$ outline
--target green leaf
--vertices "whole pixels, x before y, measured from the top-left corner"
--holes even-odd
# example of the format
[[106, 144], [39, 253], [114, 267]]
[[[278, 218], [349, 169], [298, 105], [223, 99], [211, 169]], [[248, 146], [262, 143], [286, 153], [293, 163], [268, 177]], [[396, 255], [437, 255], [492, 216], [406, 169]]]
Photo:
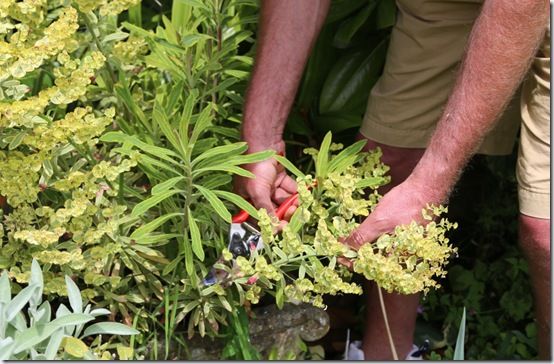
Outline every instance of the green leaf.
[[195, 124], [190, 138], [189, 145], [193, 145], [204, 130], [209, 126], [212, 119], [211, 115], [213, 108], [212, 104], [210, 103], [199, 114]]
[[[169, 122], [168, 117], [163, 108], [159, 103], [158, 100], [156, 100], [152, 114], [153, 119], [158, 125], [167, 139], [169, 141], [176, 151], [181, 151], [181, 146], [174, 131]], [[183, 159], [186, 156], [182, 155]]]
[[188, 220], [191, 238], [192, 244], [192, 250], [197, 257], [200, 261], [204, 261], [205, 256], [199, 228], [194, 218], [190, 209], [188, 209]]
[[198, 185], [193, 185], [208, 201], [217, 214], [226, 222], [231, 223], [231, 215], [221, 200], [217, 196], [215, 193], [203, 187]]
[[121, 345], [117, 345], [116, 348], [118, 355], [118, 359], [121, 360], [132, 360], [133, 358], [134, 351], [132, 347], [125, 346]]
[[188, 144], [189, 130], [189, 126], [193, 111], [194, 106], [198, 97], [198, 90], [194, 89], [190, 91], [190, 92], [186, 99], [180, 119], [179, 126], [179, 135], [182, 141], [186, 144]]
[[21, 131], [15, 135], [9, 144], [8, 149], [11, 150], [15, 149], [20, 145], [24, 138], [27, 134], [27, 130], [23, 130]]
[[184, 179], [184, 177], [182, 176], [178, 176], [169, 179], [165, 181], [154, 186], [151, 191], [152, 196], [158, 195], [167, 191], [173, 187], [180, 181]]
[[[214, 162], [220, 163], [222, 158], [226, 159], [230, 156], [232, 156], [236, 154], [240, 154], [244, 152], [248, 149], [247, 143], [243, 142], [238, 142], [230, 144], [216, 147], [208, 150], [202, 153], [198, 156], [192, 161], [192, 166], [196, 165], [202, 161], [210, 158], [214, 159]], [[222, 157], [215, 159], [213, 157]]]
[[283, 285], [281, 282], [278, 285], [276, 292], [275, 301], [276, 299], [276, 306], [280, 309], [282, 309], [284, 305], [285, 298]]
[[[326, 20], [325, 19], [326, 24], [332, 23], [343, 19], [364, 5], [367, 4], [368, 0], [332, 0], [330, 6]], [[375, 1], [377, 0], [370, 0]]]
[[243, 168], [235, 166], [229, 165], [218, 165], [204, 168], [200, 168], [194, 171], [193, 172], [193, 177], [196, 178], [205, 173], [216, 171], [222, 171], [249, 178], [255, 178], [255, 175], [251, 172]]
[[224, 296], [218, 295], [218, 299], [219, 299], [222, 305], [227, 311], [232, 312], [233, 312], [233, 310], [227, 299]]
[[258, 219], [258, 210], [242, 197], [234, 193], [225, 191], [217, 190], [212, 191], [217, 195], [223, 198], [249, 213], [249, 215], [255, 219]]
[[305, 176], [302, 172], [287, 159], [283, 156], [275, 155], [274, 158], [284, 167], [290, 172], [294, 174], [295, 176], [299, 177], [304, 178]]
[[366, 187], [376, 188], [384, 184], [386, 180], [386, 178], [382, 177], [369, 177], [361, 180], [356, 183], [355, 187], [358, 188], [368, 188]]
[[362, 26], [367, 20], [372, 11], [376, 8], [377, 2], [369, 2], [364, 8], [360, 10], [352, 17], [344, 21], [340, 26], [338, 30], [335, 35], [333, 42], [333, 46], [340, 48], [345, 48], [350, 44], [352, 39], [355, 34]]
[[316, 177], [320, 178], [324, 178], [327, 176], [329, 155], [329, 150], [331, 143], [332, 139], [332, 135], [329, 131], [324, 138], [321, 145], [319, 152], [317, 155], [317, 159], [315, 165]]
[[184, 215], [180, 212], [174, 212], [176, 213], [171, 213], [163, 215], [136, 229], [130, 236], [131, 239], [139, 239], [149, 233], [153, 231], [164, 223], [168, 220], [174, 217]]
[[[361, 140], [346, 148], [334, 157], [332, 159], [329, 164], [329, 172], [342, 172], [355, 161], [357, 155], [363, 148], [366, 144], [366, 140]], [[350, 158], [354, 156], [354, 159]]]
[[174, 151], [164, 148], [152, 145], [144, 142], [138, 139], [137, 137], [128, 135], [118, 131], [116, 132], [110, 132], [103, 134], [100, 138], [101, 141], [106, 142], [111, 142], [128, 143], [144, 151], [145, 152], [169, 162], [173, 163], [175, 165], [180, 166], [180, 163], [171, 158], [172, 157], [180, 158]]
[[116, 335], [135, 335], [141, 333], [133, 328], [128, 326], [121, 323], [111, 322], [102, 322], [93, 324], [86, 328], [84, 332], [82, 337], [93, 335], [103, 334]]
[[169, 197], [178, 193], [183, 192], [179, 190], [171, 190], [166, 192], [153, 196], [141, 202], [134, 207], [131, 216], [136, 217], [140, 216], [150, 209]]
[[460, 324], [460, 326], [457, 337], [455, 350], [453, 358], [453, 360], [464, 360], [464, 348], [465, 334], [466, 314], [466, 310], [464, 306], [462, 317]]
[[178, 0], [180, 3], [184, 5], [185, 4], [195, 8], [199, 8], [209, 12], [213, 11], [206, 5], [206, 3], [205, 2], [198, 0]]
[[237, 165], [248, 164], [263, 161], [275, 155], [275, 151], [271, 150], [262, 151], [243, 155], [233, 157], [229, 162], [230, 164]]
[[381, 39], [377, 45], [368, 53], [366, 49], [360, 50], [345, 54], [338, 60], [329, 73], [322, 88], [319, 103], [319, 110], [321, 114], [350, 111], [362, 112], [365, 108], [370, 91], [380, 75], [385, 59], [388, 42], [388, 36]]
[[74, 313], [82, 313], [83, 310], [81, 293], [77, 286], [70, 277], [66, 275], [65, 277], [65, 281], [67, 289], [68, 297], [70, 305]]
[[89, 349], [87, 345], [81, 340], [77, 338], [68, 336], [63, 339], [63, 345], [65, 352], [66, 352], [74, 357], [79, 358], [84, 358], [85, 354]]
[[317, 132], [322, 133], [330, 131], [335, 134], [342, 131], [349, 129], [356, 128], [360, 127], [363, 119], [361, 113], [351, 112], [350, 113], [343, 111], [339, 112], [335, 112], [318, 115], [315, 117], [314, 126]]

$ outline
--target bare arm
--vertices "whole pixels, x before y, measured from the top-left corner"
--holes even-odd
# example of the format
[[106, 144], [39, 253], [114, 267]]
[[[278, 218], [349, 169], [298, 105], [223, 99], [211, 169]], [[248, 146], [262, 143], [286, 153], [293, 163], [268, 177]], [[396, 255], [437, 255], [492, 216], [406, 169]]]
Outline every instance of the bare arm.
[[[245, 102], [243, 120], [242, 136], [249, 146], [249, 153], [271, 149], [283, 154], [285, 146], [281, 136], [295, 96], [308, 56], [322, 26], [331, 0], [264, 0], [262, 4], [260, 19], [260, 31], [258, 39], [258, 47], [253, 72]], [[296, 184], [275, 160], [271, 159], [262, 162], [244, 166], [255, 175], [254, 179], [238, 177], [235, 180], [235, 190], [243, 196], [250, 199], [257, 208], [264, 208], [273, 214], [275, 207], [296, 191]], [[292, 209], [284, 216], [290, 216]]]
[[473, 154], [488, 131], [492, 128], [524, 76], [543, 36], [548, 23], [549, 11], [549, 2], [542, 0], [517, 1], [503, 0], [487, 0], [484, 5], [481, 13], [472, 31], [463, 63], [458, 78], [443, 115], [424, 155], [410, 178], [418, 182], [433, 186], [436, 202], [446, 198], [464, 166]]
[[383, 197], [376, 208], [366, 220], [345, 241], [356, 248], [365, 243], [374, 241], [381, 234], [392, 231], [396, 225], [408, 223], [413, 220], [422, 222], [421, 211], [427, 203], [441, 203], [445, 201], [468, 160], [473, 154], [488, 131], [492, 128], [524, 76], [548, 25], [549, 11], [549, 2], [545, 0], [487, 0], [484, 4], [480, 15], [473, 28], [469, 39], [465, 56], [454, 87], [438, 125], [422, 158], [406, 181], [394, 188]]
[[250, 151], [257, 151], [271, 148], [280, 151], [284, 148], [282, 141], [282, 133], [295, 96], [300, 79], [312, 47], [324, 22], [330, 4], [329, 0], [306, 1], [290, 0], [264, 0], [262, 4], [260, 18], [260, 33], [258, 39], [258, 47], [253, 72], [245, 102], [242, 138], [249, 143]]

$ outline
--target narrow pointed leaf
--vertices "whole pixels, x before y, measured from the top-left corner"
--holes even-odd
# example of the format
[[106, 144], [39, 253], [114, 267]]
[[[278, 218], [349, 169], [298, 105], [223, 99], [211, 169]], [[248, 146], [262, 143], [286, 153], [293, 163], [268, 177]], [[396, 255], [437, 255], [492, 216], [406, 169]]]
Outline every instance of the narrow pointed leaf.
[[195, 187], [208, 201], [217, 214], [226, 222], [231, 223], [231, 215], [221, 200], [217, 196], [215, 193], [199, 185], [195, 185]]
[[205, 256], [199, 228], [189, 208], [188, 210], [188, 220], [191, 238], [192, 244], [192, 250], [197, 257], [200, 261], [204, 261]]

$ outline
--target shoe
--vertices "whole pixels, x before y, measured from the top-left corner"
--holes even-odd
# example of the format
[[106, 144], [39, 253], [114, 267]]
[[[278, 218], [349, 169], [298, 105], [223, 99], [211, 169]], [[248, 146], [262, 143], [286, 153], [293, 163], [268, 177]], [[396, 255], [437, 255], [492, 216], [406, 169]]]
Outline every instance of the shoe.
[[[348, 344], [348, 349], [345, 356], [345, 360], [364, 360], [364, 353], [361, 347], [361, 341], [354, 341]], [[424, 346], [419, 347], [417, 345], [413, 344], [412, 349], [408, 354], [404, 360], [423, 360], [423, 355], [428, 349], [424, 342]]]

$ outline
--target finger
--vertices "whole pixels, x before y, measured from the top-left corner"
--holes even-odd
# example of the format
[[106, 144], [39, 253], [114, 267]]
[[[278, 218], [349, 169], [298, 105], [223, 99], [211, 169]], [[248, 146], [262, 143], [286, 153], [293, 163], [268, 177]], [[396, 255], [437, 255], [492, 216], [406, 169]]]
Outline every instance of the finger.
[[280, 220], [278, 225], [273, 229], [274, 234], [277, 234], [282, 231], [284, 227], [288, 224], [288, 222], [283, 220]]
[[274, 193], [272, 197], [273, 201], [278, 204], [280, 205], [281, 204], [292, 195], [292, 194], [288, 192], [281, 188], [277, 188]]
[[288, 192], [292, 194], [297, 192], [297, 182], [285, 173], [283, 173], [277, 178], [275, 186], [283, 189]]
[[338, 263], [346, 267], [350, 270], [353, 270], [353, 264], [352, 260], [348, 259], [344, 257], [338, 257], [337, 260]]
[[293, 205], [288, 208], [284, 215], [283, 220], [290, 221], [291, 218], [294, 213], [297, 209], [297, 207]]
[[373, 242], [378, 237], [379, 233], [375, 231], [375, 230], [371, 228], [372, 223], [369, 217], [343, 241], [347, 245], [351, 247], [355, 250], [357, 250], [363, 245], [367, 243]]
[[259, 209], [263, 208], [271, 215], [275, 215], [275, 206], [271, 199], [271, 192], [269, 187], [263, 186], [255, 186], [250, 193], [250, 197], [254, 206]]

